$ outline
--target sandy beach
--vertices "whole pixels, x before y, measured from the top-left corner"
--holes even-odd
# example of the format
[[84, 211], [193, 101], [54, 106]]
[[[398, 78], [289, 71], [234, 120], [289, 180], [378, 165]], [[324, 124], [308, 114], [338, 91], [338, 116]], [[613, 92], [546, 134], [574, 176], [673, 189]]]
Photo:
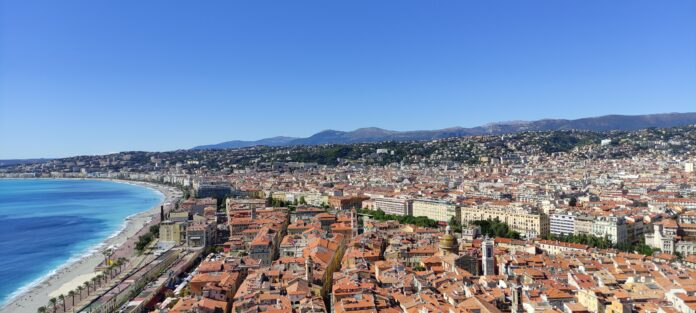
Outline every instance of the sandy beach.
[[[0, 313], [36, 313], [39, 307], [46, 306], [51, 298], [62, 294], [66, 295], [66, 302], [71, 303], [67, 295], [69, 291], [73, 290], [96, 275], [95, 268], [105, 259], [99, 249], [93, 249], [92, 253], [63, 265], [53, 273], [15, 297], [11, 299], [0, 309]], [[176, 202], [181, 197], [181, 193], [177, 188], [156, 184], [143, 182], [116, 180], [109, 180], [116, 182], [134, 184], [158, 190], [164, 197], [161, 203], [146, 211], [130, 216], [127, 220], [123, 229], [101, 243], [99, 247], [118, 247], [115, 252], [113, 258], [126, 257], [132, 253], [135, 242], [140, 235], [146, 231], [149, 226], [159, 221], [160, 205], [164, 205], [167, 211], [173, 208]]]

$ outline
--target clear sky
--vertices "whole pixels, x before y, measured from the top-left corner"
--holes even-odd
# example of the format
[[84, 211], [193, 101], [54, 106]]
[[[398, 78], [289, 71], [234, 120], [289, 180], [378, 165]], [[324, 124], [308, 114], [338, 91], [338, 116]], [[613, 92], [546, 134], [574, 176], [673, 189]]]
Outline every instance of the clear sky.
[[696, 111], [696, 1], [654, 1], [558, 0], [542, 1], [448, 0], [429, 1], [385, 0], [179, 1], [165, 0], [71, 1], [0, 0], [0, 159], [67, 156], [133, 150], [163, 151], [236, 139], [258, 139], [277, 135], [306, 136], [325, 129], [349, 130], [370, 126], [399, 130], [434, 129], [456, 126], [470, 127], [495, 121], [585, 117], [609, 114], [635, 114]]

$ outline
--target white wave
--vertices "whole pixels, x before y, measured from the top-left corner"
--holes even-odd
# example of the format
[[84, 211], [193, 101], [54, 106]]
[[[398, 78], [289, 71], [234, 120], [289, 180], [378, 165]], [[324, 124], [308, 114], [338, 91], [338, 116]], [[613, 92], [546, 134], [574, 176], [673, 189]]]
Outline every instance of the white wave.
[[[115, 245], [108, 242], [116, 238], [128, 229], [130, 225], [138, 215], [153, 215], [152, 211], [162, 205], [167, 197], [162, 191], [149, 184], [136, 183], [118, 180], [108, 180], [113, 182], [133, 185], [150, 189], [156, 191], [160, 197], [160, 204], [140, 212], [132, 214], [126, 217], [117, 230], [103, 240], [76, 253], [63, 263], [61, 265], [18, 289], [3, 299], [1, 299], [0, 310], [5, 308], [9, 305], [29, 292], [41, 286], [49, 281], [57, 275], [70, 268], [76, 264], [92, 257], [99, 256], [101, 249], [108, 244]], [[152, 220], [152, 216], [148, 216], [144, 221], [143, 226]], [[123, 242], [114, 244], [120, 246]], [[124, 238], [124, 243], [128, 238]]]

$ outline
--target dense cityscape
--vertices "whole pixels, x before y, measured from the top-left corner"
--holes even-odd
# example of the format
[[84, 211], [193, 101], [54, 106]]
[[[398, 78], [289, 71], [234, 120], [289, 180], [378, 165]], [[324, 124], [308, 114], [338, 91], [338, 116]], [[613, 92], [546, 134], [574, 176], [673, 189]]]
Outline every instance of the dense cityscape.
[[37, 312], [199, 312], [203, 313], [294, 312], [473, 313], [496, 312], [661, 312], [696, 312], [696, 172], [696, 125], [672, 128], [652, 128], [633, 131], [553, 131], [447, 138], [428, 141], [386, 142], [278, 147], [261, 146], [236, 149], [159, 152], [130, 152], [39, 161], [0, 167], [0, 176], [7, 178], [80, 178], [146, 182], [177, 190], [175, 196], [138, 235], [132, 254], [117, 255], [108, 251], [97, 270], [102, 274], [78, 289], [51, 299]]

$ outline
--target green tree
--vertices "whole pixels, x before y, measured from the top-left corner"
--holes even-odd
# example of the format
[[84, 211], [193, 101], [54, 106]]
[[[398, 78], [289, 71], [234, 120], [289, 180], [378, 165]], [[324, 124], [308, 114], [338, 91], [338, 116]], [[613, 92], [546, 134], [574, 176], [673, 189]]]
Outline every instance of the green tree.
[[491, 237], [497, 237], [517, 239], [521, 238], [521, 236], [518, 232], [513, 230], [505, 223], [496, 218], [497, 219], [480, 220], [476, 221], [472, 221], [471, 224], [479, 226], [482, 234]]
[[577, 198], [573, 196], [574, 197], [571, 197], [569, 202], [569, 206], [575, 207], [577, 204]]
[[462, 229], [461, 221], [456, 218], [456, 216], [452, 216], [448, 224], [453, 232], [457, 233], [461, 233]]
[[378, 220], [380, 221], [393, 220], [397, 221], [402, 224], [408, 224], [415, 225], [421, 227], [436, 227], [438, 224], [438, 222], [423, 216], [413, 217], [415, 216], [405, 216], [399, 215], [387, 214], [380, 209], [373, 210], [365, 209], [358, 209], [357, 212], [360, 213], [370, 215], [372, 219]]

